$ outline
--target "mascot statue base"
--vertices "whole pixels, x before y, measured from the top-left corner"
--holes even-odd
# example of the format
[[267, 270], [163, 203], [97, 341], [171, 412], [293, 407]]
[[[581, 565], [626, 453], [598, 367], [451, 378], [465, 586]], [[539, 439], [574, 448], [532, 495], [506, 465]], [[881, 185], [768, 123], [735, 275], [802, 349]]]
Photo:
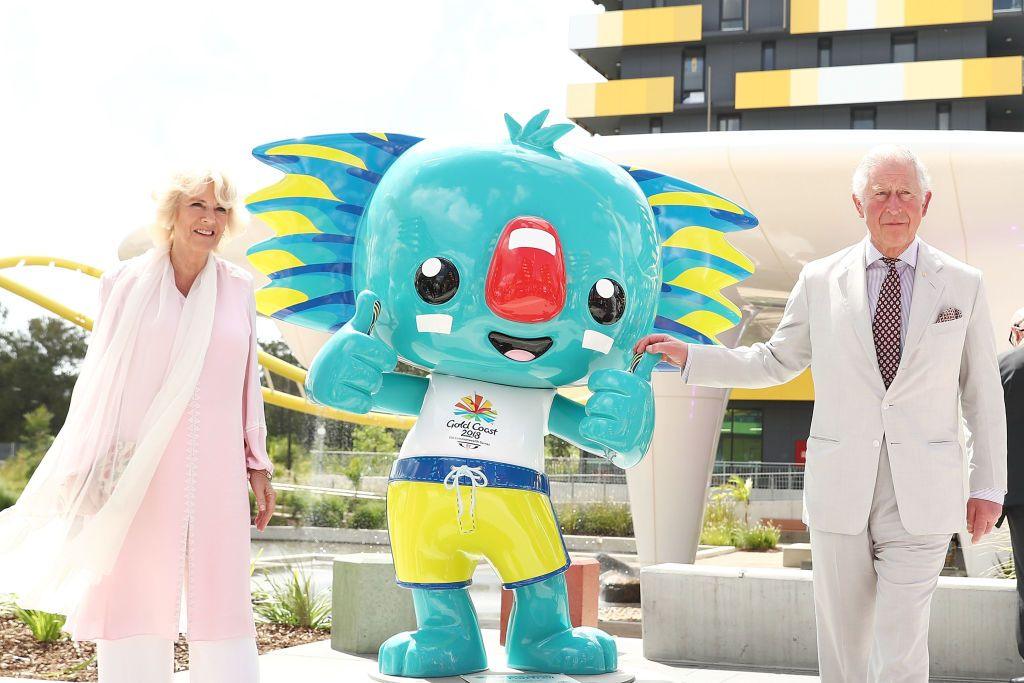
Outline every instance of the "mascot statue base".
[[[634, 356], [634, 343], [648, 332], [661, 331], [692, 343], [709, 344], [740, 320], [740, 310], [720, 292], [750, 274], [753, 265], [725, 240], [724, 233], [756, 226], [755, 218], [736, 204], [684, 181], [642, 169], [621, 167], [593, 154], [559, 152], [553, 145], [572, 125], [543, 126], [546, 111], [522, 125], [506, 115], [509, 143], [460, 147], [439, 146], [410, 136], [380, 133], [327, 135], [272, 143], [255, 149], [256, 157], [287, 174], [282, 181], [249, 197], [248, 208], [274, 228], [277, 236], [251, 247], [248, 257], [271, 281], [256, 294], [259, 311], [286, 322], [334, 333], [310, 365], [306, 386], [309, 398], [355, 414], [375, 411], [418, 416], [390, 473], [386, 514], [398, 583], [412, 591], [418, 630], [394, 635], [379, 648], [380, 674], [408, 679], [468, 675], [488, 670], [488, 658], [468, 588], [479, 560], [486, 560], [516, 597], [507, 632], [506, 666], [522, 671], [619, 681], [615, 639], [597, 628], [572, 626], [564, 574], [570, 563], [544, 474], [544, 436], [549, 433], [626, 469], [638, 463], [648, 451], [654, 427], [654, 401], [649, 378], [659, 356]], [[558, 388], [585, 382], [592, 394], [584, 406], [557, 393]], [[395, 371], [398, 359], [429, 372], [429, 378]]]

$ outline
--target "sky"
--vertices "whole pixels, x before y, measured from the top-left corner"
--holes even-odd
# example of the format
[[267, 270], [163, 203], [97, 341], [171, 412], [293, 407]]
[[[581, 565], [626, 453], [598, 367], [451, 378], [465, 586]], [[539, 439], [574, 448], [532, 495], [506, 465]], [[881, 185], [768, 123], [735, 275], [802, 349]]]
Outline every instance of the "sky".
[[[279, 173], [256, 162], [248, 152], [258, 144], [291, 137], [353, 131], [380, 131], [456, 139], [499, 140], [505, 136], [504, 111], [521, 120], [549, 107], [549, 122], [565, 121], [566, 84], [604, 80], [567, 48], [569, 23], [572, 16], [602, 11], [592, 0], [353, 0], [276, 2], [216, 0], [163, 3], [97, 1], [45, 3], [9, 0], [0, 4], [0, 129], [4, 138], [0, 172], [0, 257], [31, 254], [66, 257], [105, 269], [115, 263], [119, 241], [153, 219], [152, 193], [174, 168], [208, 165], [228, 171], [244, 195], [277, 180]], [[27, 268], [2, 272], [88, 314], [96, 309], [96, 286], [90, 277], [46, 269]], [[0, 289], [0, 303], [9, 310], [7, 325], [16, 327], [44, 311]], [[586, 136], [579, 128], [569, 136]]]

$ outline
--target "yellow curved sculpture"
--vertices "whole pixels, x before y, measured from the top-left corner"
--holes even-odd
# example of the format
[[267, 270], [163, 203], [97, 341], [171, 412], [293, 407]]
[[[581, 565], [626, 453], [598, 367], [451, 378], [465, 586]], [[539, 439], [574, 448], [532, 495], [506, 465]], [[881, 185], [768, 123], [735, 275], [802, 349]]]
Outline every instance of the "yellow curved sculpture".
[[[380, 413], [356, 414], [315, 404], [301, 397], [262, 387], [265, 403], [287, 409], [329, 419], [354, 423], [404, 429], [410, 429], [416, 420], [412, 417], [388, 415]], [[0, 274], [0, 287], [40, 306], [65, 319], [87, 330], [92, 330], [93, 321], [90, 317], [6, 276]], [[103, 270], [68, 259], [30, 255], [0, 258], [0, 270], [28, 266], [43, 266], [75, 271], [96, 278], [101, 277]], [[294, 381], [300, 386], [305, 384], [306, 370], [259, 350], [259, 362], [266, 370]]]

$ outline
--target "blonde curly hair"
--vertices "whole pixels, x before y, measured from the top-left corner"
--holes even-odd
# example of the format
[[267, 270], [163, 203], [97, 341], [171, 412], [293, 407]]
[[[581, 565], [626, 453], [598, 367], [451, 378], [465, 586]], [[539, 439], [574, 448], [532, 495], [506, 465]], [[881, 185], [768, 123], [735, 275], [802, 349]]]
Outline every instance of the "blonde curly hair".
[[222, 172], [209, 169], [177, 171], [171, 175], [164, 187], [154, 194], [156, 202], [156, 219], [149, 231], [155, 245], [168, 245], [173, 237], [173, 227], [179, 208], [188, 200], [201, 194], [207, 185], [212, 184], [215, 196], [219, 204], [227, 210], [227, 220], [224, 235], [220, 241], [220, 247], [241, 233], [244, 229], [239, 211], [236, 210], [237, 193], [234, 185]]

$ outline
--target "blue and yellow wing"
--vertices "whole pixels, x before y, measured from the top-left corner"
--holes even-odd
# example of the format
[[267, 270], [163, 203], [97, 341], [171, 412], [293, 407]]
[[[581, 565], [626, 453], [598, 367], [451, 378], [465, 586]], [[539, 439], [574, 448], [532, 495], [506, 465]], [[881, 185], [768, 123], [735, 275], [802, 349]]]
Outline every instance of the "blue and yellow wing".
[[262, 314], [302, 326], [325, 331], [338, 330], [353, 315], [356, 294], [352, 280], [353, 252], [357, 231], [364, 209], [382, 176], [398, 157], [422, 139], [414, 137], [387, 133], [348, 133], [286, 140], [259, 146], [252, 152], [257, 159], [287, 174], [282, 180], [249, 196], [245, 205], [275, 231], [275, 236], [251, 247], [247, 253], [250, 262], [270, 278], [270, 283], [256, 292], [257, 309]]
[[742, 314], [739, 308], [722, 294], [722, 290], [747, 278], [755, 271], [753, 262], [728, 242], [726, 235], [731, 232], [750, 229], [758, 225], [757, 219], [747, 210], [716, 194], [680, 179], [647, 170], [625, 167], [646, 196], [655, 216], [661, 247], [662, 283], [653, 331], [666, 333], [687, 342], [705, 344], [719, 344], [717, 336], [740, 322]]

